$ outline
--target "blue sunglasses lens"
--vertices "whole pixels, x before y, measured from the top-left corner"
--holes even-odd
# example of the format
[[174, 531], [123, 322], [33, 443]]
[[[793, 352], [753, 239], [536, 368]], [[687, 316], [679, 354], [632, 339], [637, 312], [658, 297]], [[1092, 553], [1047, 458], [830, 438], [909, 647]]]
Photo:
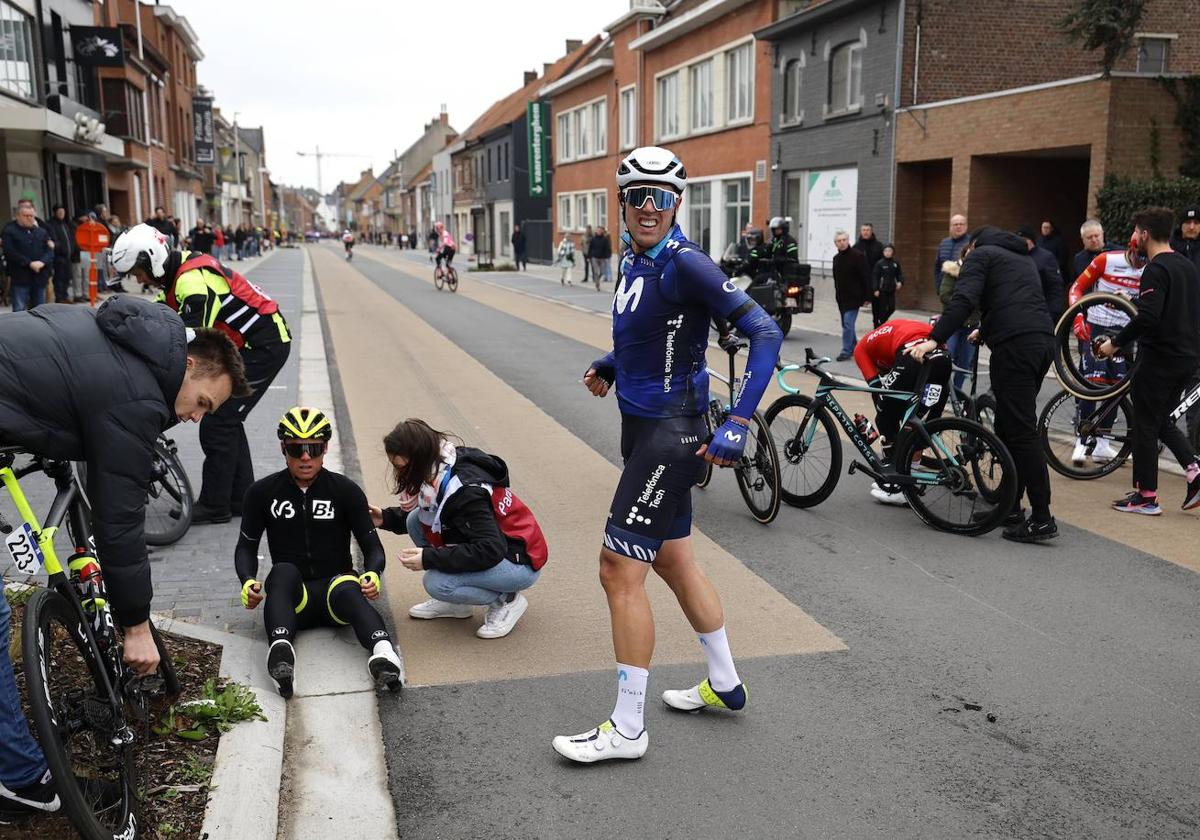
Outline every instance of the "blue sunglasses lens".
[[662, 188], [648, 187], [632, 187], [625, 190], [624, 195], [626, 203], [636, 208], [643, 208], [647, 199], [651, 200], [655, 209], [661, 211], [673, 209], [678, 201], [678, 196], [674, 191]]

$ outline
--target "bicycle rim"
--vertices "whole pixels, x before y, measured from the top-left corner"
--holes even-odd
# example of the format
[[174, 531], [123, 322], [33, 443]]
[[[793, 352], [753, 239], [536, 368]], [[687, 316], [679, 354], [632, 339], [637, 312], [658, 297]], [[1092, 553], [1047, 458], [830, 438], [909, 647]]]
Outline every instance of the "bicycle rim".
[[114, 713], [106, 691], [100, 665], [93, 660], [86, 644], [74, 632], [79, 620], [74, 606], [55, 590], [41, 589], [27, 603], [23, 631], [24, 667], [34, 727], [53, 777], [59, 781], [58, 790], [63, 813], [85, 839], [110, 840], [115, 836], [135, 836], [137, 825], [136, 772], [132, 745], [115, 746], [112, 742], [116, 732], [125, 726], [125, 719]]
[[776, 400], [767, 410], [765, 416], [777, 449], [781, 478], [781, 495], [784, 502], [797, 507], [812, 507], [825, 500], [831, 494], [839, 479], [842, 460], [841, 445], [833, 419], [824, 409], [810, 413], [812, 402], [811, 398], [801, 395], [789, 395]]
[[740, 463], [735, 468], [735, 474], [742, 496], [755, 519], [763, 524], [768, 524], [776, 518], [780, 505], [780, 470], [777, 451], [767, 424], [756, 411], [751, 418], [750, 432]]
[[[1083, 399], [1097, 400], [1122, 394], [1131, 387], [1132, 379], [1140, 362], [1140, 356], [1136, 344], [1126, 349], [1125, 374], [1116, 382], [1104, 383], [1089, 380], [1085, 374], [1085, 346], [1073, 333], [1073, 326], [1076, 315], [1087, 315], [1095, 306], [1122, 312], [1130, 317], [1137, 313], [1133, 303], [1122, 296], [1108, 293], [1093, 293], [1082, 298], [1065, 310], [1055, 329], [1055, 348], [1054, 365], [1056, 374], [1063, 388], [1072, 394]], [[1114, 326], [1092, 334], [1094, 338], [1103, 335], [1115, 335], [1121, 328]]]
[[450, 271], [447, 277], [447, 285], [451, 292], [456, 292], [458, 285], [458, 279], [455, 271]]
[[148, 490], [145, 518], [145, 539], [148, 545], [169, 545], [178, 541], [190, 528], [194, 501], [190, 483], [176, 453], [160, 441], [155, 446], [155, 456], [151, 482]]
[[[1122, 398], [1105, 408], [1100, 402], [1078, 400], [1064, 389], [1048, 402], [1041, 412], [1038, 423], [1039, 438], [1049, 466], [1061, 475], [1078, 480], [1089, 480], [1109, 475], [1125, 463], [1131, 453], [1131, 411], [1127, 400]], [[1080, 421], [1089, 413], [1093, 414], [1090, 429], [1081, 430]], [[1077, 463], [1075, 459], [1076, 447], [1082, 444], [1082, 459]], [[1101, 410], [1104, 416], [1094, 415]]]
[[439, 290], [443, 288], [445, 280], [443, 274], [439, 271], [435, 271], [434, 278], [435, 287]]
[[980, 535], [999, 525], [1014, 506], [1016, 494], [1016, 470], [1011, 455], [995, 435], [976, 422], [956, 417], [943, 417], [923, 424], [934, 446], [929, 447], [916, 429], [907, 429], [897, 444], [895, 455], [897, 469], [903, 475], [911, 475], [919, 479], [916, 485], [903, 487], [904, 494], [914, 512], [926, 523], [940, 530], [963, 535]]

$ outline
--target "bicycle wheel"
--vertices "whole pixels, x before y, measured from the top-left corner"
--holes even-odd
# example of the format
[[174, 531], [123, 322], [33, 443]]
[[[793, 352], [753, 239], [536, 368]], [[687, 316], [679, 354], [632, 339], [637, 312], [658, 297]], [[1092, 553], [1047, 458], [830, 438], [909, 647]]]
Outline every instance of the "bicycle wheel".
[[971, 536], [985, 533], [998, 526], [1011, 511], [1016, 501], [1016, 469], [1011, 455], [995, 434], [976, 422], [963, 418], [946, 416], [923, 423], [923, 428], [933, 446], [929, 445], [918, 427], [906, 426], [896, 444], [894, 461], [899, 474], [917, 477], [917, 483], [902, 488], [911, 508], [927, 524], [942, 531]]
[[[161, 680], [163, 693], [169, 698], [175, 698], [180, 694], [181, 688], [173, 662], [158, 629], [151, 620], [149, 625], [160, 659], [160, 663], [156, 675]], [[150, 678], [143, 679], [143, 684]]]
[[1132, 405], [1127, 398], [1097, 402], [1078, 400], [1064, 389], [1053, 397], [1042, 410], [1038, 422], [1039, 438], [1049, 466], [1060, 474], [1073, 479], [1088, 480], [1109, 475], [1125, 463], [1131, 452]]
[[446, 285], [451, 292], [456, 292], [458, 285], [458, 279], [456, 270], [451, 267], [447, 269]]
[[978, 422], [990, 431], [995, 431], [995, 424], [996, 402], [993, 392], [989, 391], [975, 397], [971, 412], [970, 418]]
[[434, 271], [434, 282], [435, 286], [439, 291], [444, 287], [444, 275], [440, 267]]
[[81, 619], [77, 606], [53, 589], [39, 589], [26, 605], [22, 637], [24, 668], [32, 719], [66, 815], [81, 836], [90, 840], [111, 840], [115, 837], [136, 837], [137, 781], [132, 745], [125, 743], [119, 733], [127, 731], [125, 720], [112, 709], [101, 664], [95, 660], [88, 645], [74, 632]]
[[770, 524], [776, 517], [780, 508], [781, 492], [780, 469], [777, 450], [767, 423], [757, 410], [752, 416], [748, 439], [740, 463], [734, 467], [736, 480], [744, 500], [755, 519], [763, 524]]
[[1106, 335], [1115, 335], [1120, 329], [1120, 314], [1131, 318], [1137, 313], [1134, 304], [1123, 296], [1107, 293], [1094, 293], [1085, 296], [1065, 310], [1055, 329], [1056, 349], [1054, 363], [1056, 374], [1063, 388], [1081, 399], [1097, 400], [1123, 393], [1131, 386], [1133, 377], [1140, 362], [1140, 356], [1136, 343], [1125, 349], [1125, 353], [1113, 361], [1114, 380], [1104, 383], [1087, 379], [1087, 367], [1093, 365], [1090, 348], [1074, 335], [1073, 327], [1076, 316], [1087, 317], [1093, 308], [1101, 310], [1105, 316], [1097, 314], [1096, 319], [1102, 322], [1113, 320], [1119, 325], [1108, 327], [1092, 326], [1092, 341]]
[[[708, 437], [711, 438], [713, 433], [724, 421], [724, 415], [719, 402], [713, 399], [704, 415], [705, 423]], [[704, 471], [696, 486], [702, 489], [707, 487], [711, 481], [713, 474], [713, 465], [710, 461], [704, 460]]]
[[839, 480], [842, 462], [842, 448], [836, 425], [832, 417], [824, 407], [813, 409], [813, 399], [804, 395], [785, 395], [772, 403], [764, 415], [777, 448], [781, 477], [781, 499], [792, 506], [805, 508], [815, 506], [829, 497]]
[[155, 443], [151, 481], [148, 489], [145, 522], [145, 540], [147, 544], [156, 546], [169, 545], [178, 541], [190, 528], [194, 503], [192, 487], [171, 440], [161, 437]]

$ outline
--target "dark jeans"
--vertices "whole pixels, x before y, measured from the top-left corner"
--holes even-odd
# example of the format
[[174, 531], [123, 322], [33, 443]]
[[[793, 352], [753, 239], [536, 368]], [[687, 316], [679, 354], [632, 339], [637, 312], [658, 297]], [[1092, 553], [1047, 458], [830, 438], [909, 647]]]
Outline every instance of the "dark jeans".
[[517, 251], [515, 254], [515, 265], [518, 270], [527, 269], [527, 255], [525, 251]]
[[22, 709], [9, 652], [11, 611], [6, 599], [0, 596], [0, 782], [10, 789], [27, 786], [39, 780], [47, 768], [41, 749], [32, 736]]
[[1026, 491], [1035, 515], [1048, 515], [1051, 492], [1046, 458], [1040, 442], [1037, 427], [1037, 396], [1053, 358], [1054, 349], [1053, 336], [1034, 333], [1017, 336], [991, 348], [990, 372], [992, 389], [996, 399], [995, 431], [1010, 452], [1016, 465], [1018, 485], [1017, 506]]
[[248, 381], [254, 392], [247, 398], [229, 398], [215, 413], [204, 416], [200, 424], [199, 439], [205, 458], [202, 471], [202, 485], [197, 503], [222, 512], [230, 509], [232, 503], [240, 506], [246, 491], [255, 480], [250, 450], [243, 423], [287, 360], [291, 346], [290, 342], [243, 349], [241, 353]]
[[1196, 363], [1194, 359], [1161, 356], [1143, 349], [1143, 360], [1134, 378], [1130, 396], [1133, 409], [1132, 450], [1134, 487], [1148, 493], [1157, 491], [1158, 477], [1158, 461], [1157, 442], [1161, 439], [1181, 466], [1188, 467], [1195, 459], [1195, 455], [1186, 436], [1170, 418], [1170, 412], [1178, 405], [1182, 392], [1196, 377]]
[[[967, 339], [973, 328], [967, 327], [961, 327], [947, 340], [947, 348], [955, 365], [966, 370], [971, 370], [978, 348]], [[953, 377], [954, 387], [961, 390], [965, 379], [966, 373], [954, 373]]]
[[56, 257], [53, 264], [53, 284], [56, 302], [71, 302], [72, 265], [69, 258], [60, 259]]

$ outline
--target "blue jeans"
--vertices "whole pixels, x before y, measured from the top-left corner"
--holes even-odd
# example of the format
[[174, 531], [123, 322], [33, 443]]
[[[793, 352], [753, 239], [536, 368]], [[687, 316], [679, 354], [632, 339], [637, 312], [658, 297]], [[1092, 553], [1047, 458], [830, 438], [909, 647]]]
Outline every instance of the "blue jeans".
[[842, 336], [842, 353], [849, 355], [853, 355], [857, 341], [855, 326], [857, 318], [859, 314], [859, 309], [855, 309], [841, 312]]
[[[423, 585], [430, 597], [448, 603], [474, 605], [491, 605], [502, 595], [517, 592], [532, 587], [540, 576], [540, 572], [505, 559], [491, 568], [475, 572], [449, 573], [431, 569], [424, 572]], [[409, 515], [406, 521], [409, 536], [417, 547], [428, 547], [429, 543], [422, 532], [416, 508]]]
[[19, 284], [13, 284], [11, 289], [12, 312], [20, 312], [44, 304], [46, 287], [45, 282], [39, 282], [32, 285]]
[[[970, 370], [973, 364], [977, 350], [976, 346], [967, 340], [972, 328], [961, 327], [947, 340], [947, 348], [954, 365], [965, 369]], [[956, 372], [953, 377], [954, 387], [961, 390], [965, 379], [966, 374]]]
[[46, 771], [47, 766], [41, 750], [32, 737], [22, 710], [9, 652], [11, 610], [6, 599], [0, 596], [0, 782], [10, 789], [29, 785], [39, 780]]

